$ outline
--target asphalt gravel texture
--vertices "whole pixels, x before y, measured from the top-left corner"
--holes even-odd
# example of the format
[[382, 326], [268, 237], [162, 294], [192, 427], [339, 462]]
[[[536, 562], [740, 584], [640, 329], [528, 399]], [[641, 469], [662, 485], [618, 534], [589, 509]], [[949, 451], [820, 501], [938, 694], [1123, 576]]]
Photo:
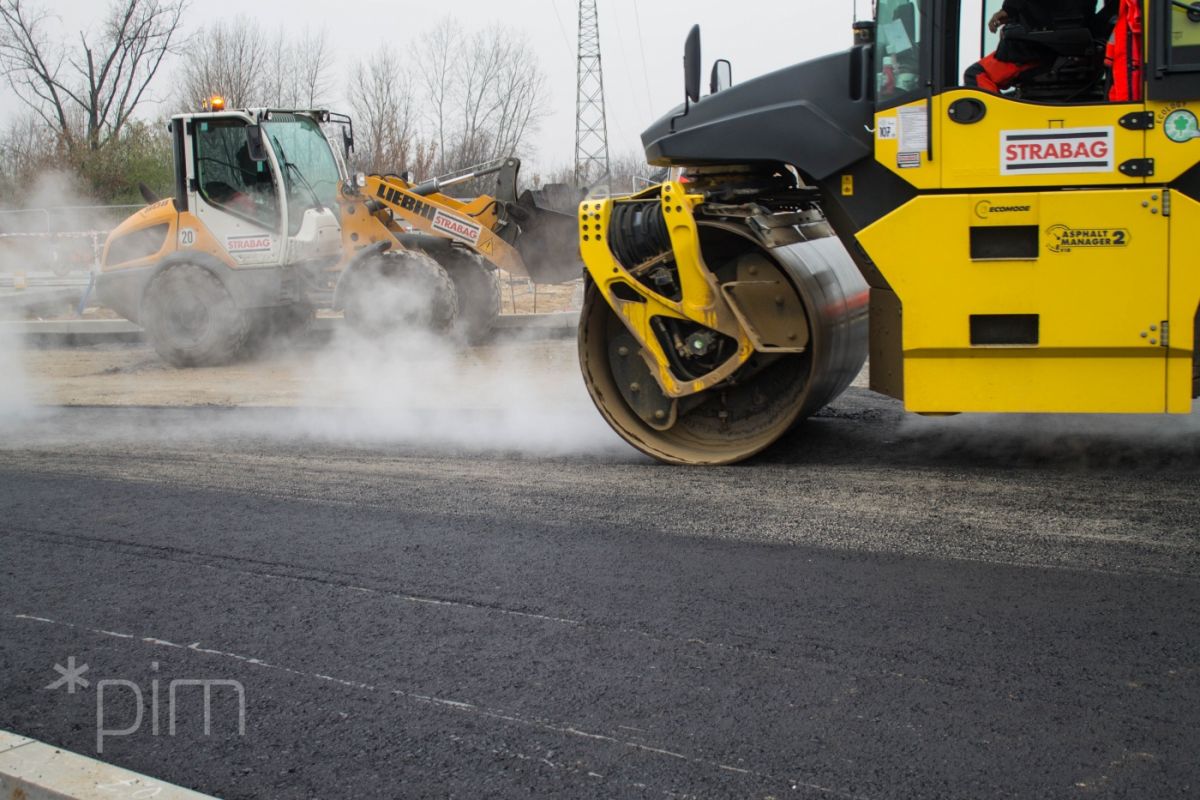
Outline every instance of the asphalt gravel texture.
[[[1200, 791], [1200, 605], [1197, 479], [1200, 474], [1200, 424], [1184, 419], [981, 417], [923, 420], [905, 416], [897, 404], [855, 389], [754, 463], [726, 469], [679, 469], [652, 464], [579, 415], [580, 441], [542, 451], [418, 441], [405, 437], [373, 441], [364, 429], [308, 432], [305, 412], [268, 410], [67, 409], [37, 412], [7, 426], [0, 447], [0, 727], [225, 798], [612, 797], [904, 798], [1197, 797]], [[170, 681], [238, 681], [244, 696], [243, 733], [234, 685], [212, 683], [210, 730], [205, 734], [200, 694], [183, 687], [169, 703]], [[73, 656], [89, 686], [49, 688]]]

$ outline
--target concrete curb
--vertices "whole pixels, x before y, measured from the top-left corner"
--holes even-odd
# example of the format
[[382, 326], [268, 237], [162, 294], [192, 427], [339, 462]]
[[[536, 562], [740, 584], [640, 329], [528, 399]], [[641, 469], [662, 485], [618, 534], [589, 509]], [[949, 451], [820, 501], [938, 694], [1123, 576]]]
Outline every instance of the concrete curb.
[[[142, 328], [135, 323], [122, 319], [102, 319], [98, 320], [45, 320], [0, 322], [0, 337], [10, 335], [32, 339], [60, 341], [70, 344], [92, 344], [108, 341], [139, 341], [143, 334]], [[497, 320], [496, 331], [502, 333], [532, 332], [549, 336], [573, 336], [577, 328], [579, 317], [578, 312], [559, 312], [561, 313], [503, 315]], [[338, 329], [342, 324], [341, 318], [319, 318], [311, 325], [314, 333], [328, 334]]]
[[12, 311], [70, 306], [73, 307], [78, 305], [87, 286], [80, 288], [44, 288], [30, 289], [13, 293], [0, 293], [0, 309]]
[[117, 798], [154, 798], [158, 800], [213, 800], [210, 796], [182, 788], [8, 732], [0, 731], [0, 800], [97, 800]]

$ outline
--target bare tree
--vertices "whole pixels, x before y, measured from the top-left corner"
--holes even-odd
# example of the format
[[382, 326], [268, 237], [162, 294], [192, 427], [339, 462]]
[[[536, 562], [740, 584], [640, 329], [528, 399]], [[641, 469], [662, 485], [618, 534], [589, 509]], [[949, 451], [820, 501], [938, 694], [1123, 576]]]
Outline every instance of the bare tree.
[[511, 39], [507, 53], [501, 65], [495, 84], [495, 106], [493, 110], [493, 154], [498, 157], [520, 152], [548, 112], [546, 78], [524, 42], [512, 43]]
[[446, 158], [451, 148], [452, 95], [456, 71], [456, 43], [460, 35], [461, 26], [453, 17], [447, 16], [425, 37], [419, 49], [417, 63], [419, 79], [425, 102], [426, 115], [438, 155], [438, 170], [443, 173], [451, 170]]
[[50, 133], [45, 123], [31, 111], [12, 118], [0, 134], [0, 203], [11, 206], [17, 202], [17, 198], [30, 187], [39, 173], [61, 164], [60, 141]]
[[294, 38], [281, 29], [265, 49], [266, 59], [259, 103], [273, 107], [313, 108], [326, 101], [331, 88], [332, 49], [326, 31], [313, 32], [307, 29], [298, 37]]
[[460, 123], [454, 154], [457, 161], [456, 167], [466, 166], [486, 160], [495, 148], [494, 126], [500, 102], [498, 90], [499, 78], [508, 54], [508, 48], [495, 31], [482, 31], [475, 34], [459, 60], [455, 77], [454, 92]]
[[333, 51], [329, 43], [327, 29], [322, 28], [317, 33], [306, 28], [303, 34], [292, 45], [292, 66], [294, 77], [294, 105], [304, 108], [315, 108], [324, 103], [331, 88], [331, 74]]
[[176, 106], [181, 109], [196, 109], [203, 100], [214, 95], [223, 96], [229, 108], [249, 106], [260, 101], [265, 74], [267, 70], [267, 51], [257, 24], [243, 15], [228, 21], [218, 21], [206, 27], [187, 52], [178, 80]]
[[[50, 14], [21, 0], [0, 0], [0, 64], [17, 96], [57, 133], [70, 152], [82, 147], [96, 151], [121, 132], [142, 100], [165, 58], [176, 50], [180, 42], [177, 29], [188, 0], [114, 0], [97, 32], [80, 31], [76, 45], [53, 41], [47, 29]], [[76, 113], [83, 119], [74, 125]]]
[[279, 108], [314, 108], [327, 101], [332, 89], [332, 49], [326, 32], [306, 29], [296, 37], [280, 28], [273, 37], [266, 36], [260, 24], [241, 15], [231, 22], [217, 21], [206, 27], [186, 56], [180, 75], [179, 95], [175, 100], [179, 108], [194, 108], [198, 102], [213, 95], [225, 97], [227, 107], [269, 106]]
[[419, 81], [431, 136], [438, 146], [440, 171], [447, 172], [485, 161], [514, 154], [530, 146], [532, 135], [548, 111], [545, 76], [526, 40], [515, 32], [504, 28], [490, 27], [464, 39], [461, 26], [451, 18], [446, 18], [424, 41], [419, 53]]
[[352, 70], [349, 91], [349, 101], [356, 123], [355, 167], [368, 172], [398, 172], [410, 169], [416, 171], [429, 166], [413, 163], [419, 152], [427, 149], [417, 139], [413, 100], [412, 80], [390, 47], [383, 46], [375, 53], [357, 63]]

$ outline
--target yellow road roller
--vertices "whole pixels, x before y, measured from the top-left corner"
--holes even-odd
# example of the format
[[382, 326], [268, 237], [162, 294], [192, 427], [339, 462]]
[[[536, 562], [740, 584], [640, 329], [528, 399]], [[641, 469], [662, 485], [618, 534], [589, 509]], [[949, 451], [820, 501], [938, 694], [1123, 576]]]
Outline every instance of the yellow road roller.
[[718, 60], [703, 94], [699, 29], [694, 29], [685, 49], [685, 102], [642, 134], [649, 162], [672, 169], [674, 180], [630, 196], [587, 200], [578, 211], [579, 236], [588, 278], [578, 349], [588, 390], [603, 416], [628, 443], [662, 462], [727, 465], [758, 453], [846, 390], [869, 356], [871, 390], [899, 399], [914, 413], [1189, 413], [1200, 386], [1195, 343], [1200, 304], [1200, 268], [1188, 233], [1200, 225], [1200, 4], [1156, 0], [1015, 2], [1011, 0], [878, 0], [874, 19], [858, 22], [851, 48], [733, 86], [731, 64]]

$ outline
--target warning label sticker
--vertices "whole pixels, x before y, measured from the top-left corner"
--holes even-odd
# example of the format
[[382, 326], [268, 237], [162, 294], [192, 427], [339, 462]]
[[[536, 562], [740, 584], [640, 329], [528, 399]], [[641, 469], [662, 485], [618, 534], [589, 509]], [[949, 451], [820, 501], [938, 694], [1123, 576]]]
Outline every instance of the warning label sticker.
[[480, 237], [482, 230], [481, 226], [447, 214], [439, 210], [436, 214], [432, 222], [434, 229], [471, 244], [476, 244]]
[[877, 121], [877, 135], [879, 140], [894, 140], [898, 138], [898, 124], [897, 117], [880, 117]]
[[1003, 175], [1052, 174], [1077, 173], [1098, 173], [1114, 171], [1114, 127], [1104, 127], [1001, 131], [1000, 170]]

